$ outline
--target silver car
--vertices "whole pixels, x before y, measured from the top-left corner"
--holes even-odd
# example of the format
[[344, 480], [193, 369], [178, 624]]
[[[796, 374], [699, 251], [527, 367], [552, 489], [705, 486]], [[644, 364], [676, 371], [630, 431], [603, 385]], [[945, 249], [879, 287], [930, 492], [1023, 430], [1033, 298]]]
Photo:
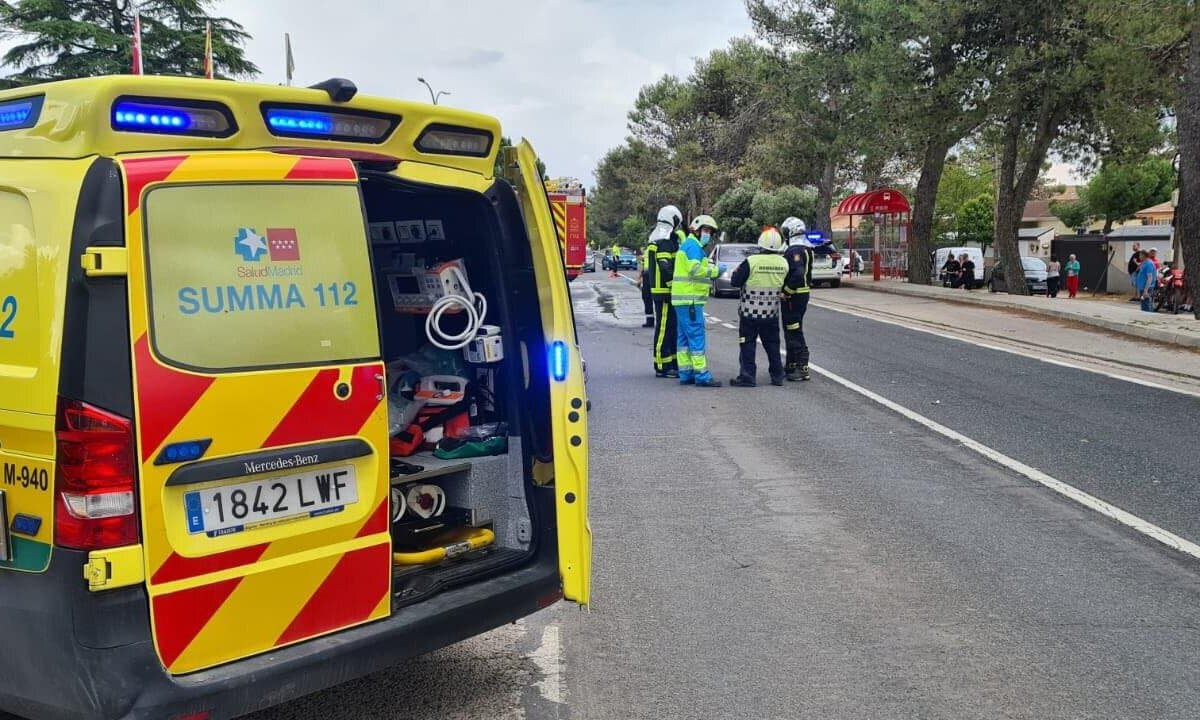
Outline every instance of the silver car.
[[710, 296], [716, 297], [737, 296], [740, 292], [739, 288], [732, 286], [731, 277], [735, 269], [748, 257], [760, 253], [758, 244], [726, 243], [715, 246], [709, 255], [711, 262], [726, 264], [726, 270], [717, 277], [710, 288]]

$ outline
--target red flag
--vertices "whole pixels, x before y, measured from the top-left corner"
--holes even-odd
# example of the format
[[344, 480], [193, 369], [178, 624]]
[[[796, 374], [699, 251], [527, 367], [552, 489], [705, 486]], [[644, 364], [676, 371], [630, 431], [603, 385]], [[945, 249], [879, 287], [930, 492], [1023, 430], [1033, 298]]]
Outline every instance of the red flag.
[[143, 75], [143, 69], [140, 15], [136, 4], [133, 10], [133, 30], [131, 50], [132, 52], [132, 74], [137, 75]]
[[213, 43], [212, 45], [212, 26], [210, 20], [206, 24], [205, 54], [204, 61], [205, 77], [208, 79], [214, 79]]

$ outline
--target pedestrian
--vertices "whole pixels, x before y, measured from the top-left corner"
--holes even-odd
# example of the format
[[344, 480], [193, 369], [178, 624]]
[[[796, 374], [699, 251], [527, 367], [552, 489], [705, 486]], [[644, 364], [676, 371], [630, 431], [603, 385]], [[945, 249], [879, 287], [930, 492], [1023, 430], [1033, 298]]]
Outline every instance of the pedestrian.
[[671, 286], [671, 304], [676, 315], [677, 331], [676, 357], [680, 384], [702, 387], [720, 387], [722, 383], [714, 379], [708, 368], [706, 354], [706, 322], [704, 310], [712, 282], [725, 268], [723, 264], [714, 265], [706, 255], [703, 248], [711, 242], [713, 232], [718, 229], [716, 221], [709, 215], [701, 215], [692, 220], [691, 231], [676, 251]]
[[974, 287], [975, 281], [975, 265], [967, 253], [963, 253], [960, 258], [960, 270], [961, 284], [963, 288], [969, 291]]
[[1148, 252], [1148, 257], [1154, 264], [1157, 272], [1161, 272], [1162, 268], [1162, 262], [1158, 256], [1158, 248], [1151, 247]]
[[1056, 298], [1059, 290], [1061, 270], [1061, 265], [1056, 255], [1052, 254], [1047, 265], [1047, 298]]
[[944, 287], [951, 287], [956, 286], [961, 272], [961, 262], [951, 251], [941, 269], [942, 273], [942, 283]]
[[1132, 254], [1127, 264], [1127, 269], [1131, 286], [1134, 290], [1134, 296], [1130, 302], [1138, 302], [1140, 299], [1137, 289], [1136, 275], [1140, 266], [1141, 258], [1141, 251], [1139, 242], [1132, 245]]
[[639, 262], [640, 266], [638, 276], [638, 284], [641, 292], [644, 310], [644, 322], [642, 327], [647, 328], [653, 328], [655, 325], [655, 318], [651, 291], [650, 268], [648, 261], [648, 248], [644, 250]]
[[1139, 267], [1135, 276], [1136, 286], [1140, 301], [1142, 311], [1153, 312], [1152, 295], [1158, 283], [1158, 271], [1148, 252], [1139, 252]]
[[1070, 254], [1068, 260], [1063, 269], [1065, 276], [1066, 288], [1069, 294], [1069, 298], [1076, 298], [1079, 285], [1079, 279], [1081, 266], [1075, 254]]
[[614, 243], [611, 248], [610, 269], [610, 279], [619, 277], [618, 268], [619, 270], [620, 246]]
[[850, 260], [851, 275], [856, 276], [861, 273], [862, 265], [863, 264], [861, 255], [857, 251], [852, 249]]
[[809, 302], [812, 282], [813, 250], [805, 235], [806, 228], [804, 222], [795, 217], [789, 217], [781, 225], [781, 234], [787, 245], [784, 256], [789, 268], [784, 285], [781, 312], [786, 352], [785, 377], [788, 381], [810, 381], [809, 361], [810, 354], [804, 333], [803, 322]]
[[671, 287], [676, 253], [684, 237], [681, 227], [683, 220], [681, 212], [672, 204], [659, 209], [655, 228], [650, 234], [646, 252], [646, 264], [650, 274], [650, 290], [655, 314], [654, 366], [656, 377], [665, 378], [678, 378], [676, 351], [677, 341], [677, 327], [676, 316], [671, 303]]
[[779, 321], [780, 299], [789, 270], [789, 263], [780, 255], [784, 250], [784, 241], [778, 230], [767, 226], [760, 235], [757, 243], [763, 251], [747, 257], [734, 271], [730, 279], [731, 285], [741, 289], [739, 308], [739, 374], [729, 382], [733, 387], [756, 387], [756, 353], [759, 337], [767, 356], [770, 380], [773, 386], [783, 386], [784, 366], [780, 353]]

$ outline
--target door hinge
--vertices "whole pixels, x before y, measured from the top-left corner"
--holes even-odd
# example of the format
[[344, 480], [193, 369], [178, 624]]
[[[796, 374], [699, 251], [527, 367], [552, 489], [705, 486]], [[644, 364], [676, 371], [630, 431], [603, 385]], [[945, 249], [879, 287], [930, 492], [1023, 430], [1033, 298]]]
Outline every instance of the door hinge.
[[128, 270], [127, 251], [125, 247], [114, 247], [90, 246], [85, 249], [81, 259], [81, 264], [87, 276], [92, 277], [121, 276], [126, 275]]
[[143, 551], [141, 544], [103, 550], [91, 551], [85, 564], [83, 574], [90, 591], [106, 590], [140, 584], [145, 578]]

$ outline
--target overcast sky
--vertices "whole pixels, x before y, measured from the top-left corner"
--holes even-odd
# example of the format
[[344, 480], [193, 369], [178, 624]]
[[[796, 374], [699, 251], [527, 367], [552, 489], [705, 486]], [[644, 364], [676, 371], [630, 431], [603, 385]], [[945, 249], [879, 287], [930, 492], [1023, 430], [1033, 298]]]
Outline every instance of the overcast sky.
[[752, 30], [740, 0], [336, 0], [218, 0], [217, 11], [244, 24], [253, 37], [247, 47], [247, 56], [261, 68], [264, 83], [284, 81], [283, 32], [290, 32], [296, 66], [295, 85], [307, 85], [335, 75], [352, 79], [363, 93], [428, 101], [428, 91], [415, 80], [423, 76], [437, 89], [451, 92], [441, 103], [498, 116], [507, 135], [528, 137], [554, 176], [577, 176], [590, 186], [597, 160], [626, 136], [626, 116], [640, 88], [667, 73], [688, 75], [695, 59]]

